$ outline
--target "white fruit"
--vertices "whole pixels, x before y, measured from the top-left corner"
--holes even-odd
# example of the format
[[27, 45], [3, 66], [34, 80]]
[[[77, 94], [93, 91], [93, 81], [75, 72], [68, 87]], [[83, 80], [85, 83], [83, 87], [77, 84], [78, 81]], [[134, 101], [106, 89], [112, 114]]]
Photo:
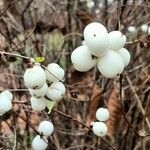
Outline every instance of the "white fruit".
[[3, 114], [12, 109], [12, 102], [9, 96], [8, 98], [8, 95], [4, 95], [0, 94], [0, 114]]
[[[40, 136], [41, 135], [38, 135], [33, 139], [32, 144], [32, 148], [35, 150], [44, 150], [48, 147], [48, 143], [47, 139], [43, 137], [42, 139]], [[44, 139], [43, 140], [43, 138], [44, 138]]]
[[107, 127], [105, 123], [101, 122], [95, 122], [93, 125], [92, 131], [93, 129], [94, 134], [100, 137], [102, 137], [106, 135], [107, 133]]
[[127, 66], [129, 64], [131, 55], [130, 54], [128, 50], [124, 48], [123, 48], [118, 51], [124, 62], [124, 66]]
[[148, 27], [148, 35], [150, 35], [150, 27]]
[[31, 97], [30, 101], [31, 99], [31, 106], [33, 110], [40, 111], [44, 110], [46, 106], [46, 102], [45, 98], [41, 98]]
[[58, 81], [63, 79], [65, 72], [64, 71], [58, 64], [54, 63], [50, 63], [47, 67], [47, 70], [45, 70], [47, 80], [50, 82], [58, 82]]
[[56, 83], [52, 83], [50, 87], [54, 89], [56, 89], [62, 92], [62, 94], [65, 94], [66, 89], [65, 88], [64, 84], [61, 82], [54, 82]]
[[54, 101], [58, 101], [62, 99], [65, 93], [65, 86], [60, 82], [56, 82], [52, 84], [50, 85], [52, 86], [48, 87], [46, 94], [47, 98]]
[[141, 27], [142, 32], [147, 33], [148, 31], [148, 25], [147, 24], [143, 24]]
[[12, 100], [13, 99], [13, 95], [10, 91], [6, 90], [4, 91], [1, 93], [0, 92], [1, 95], [5, 95]]
[[43, 68], [37, 65], [36, 65], [31, 68], [26, 69], [25, 73], [24, 74], [24, 79], [25, 85], [29, 88], [34, 89], [38, 89], [42, 87], [45, 83], [46, 82], [46, 78], [45, 71], [42, 69]]
[[109, 41], [108, 36], [107, 30], [102, 24], [95, 22], [93, 23], [92, 23], [86, 26], [84, 30], [84, 35], [85, 43], [87, 46], [90, 52], [94, 55], [98, 57], [103, 55], [107, 49], [109, 45], [108, 44]]
[[119, 50], [124, 47], [124, 46], [126, 42], [126, 36], [124, 35], [119, 31], [113, 31], [108, 34], [109, 40], [109, 49], [115, 50]]
[[97, 58], [93, 57], [89, 50], [88, 49], [86, 45], [81, 45], [83, 46], [80, 46], [73, 51], [71, 55], [71, 60], [76, 70], [81, 71], [79, 72], [84, 72], [88, 71], [93, 68], [96, 64], [97, 62]]
[[84, 32], [84, 37], [93, 33], [94, 31], [94, 33], [97, 32], [105, 33], [103, 32], [107, 33], [107, 28], [106, 30], [105, 26], [100, 23], [96, 22], [93, 22], [89, 24], [85, 27]]
[[98, 63], [98, 67], [99, 71], [103, 74], [102, 75], [108, 78], [112, 78], [116, 76], [121, 73], [122, 73], [122, 72], [124, 68], [124, 62], [122, 58], [121, 57], [118, 52], [112, 50], [108, 50], [108, 51], [105, 56], [104, 56], [100, 58], [99, 57]]
[[104, 108], [99, 108], [96, 112], [96, 119], [99, 121], [104, 121], [108, 120], [110, 114], [109, 113], [108, 109]]
[[134, 26], [129, 26], [128, 28], [128, 32], [132, 33], [136, 33], [137, 31], [136, 27]]
[[43, 86], [39, 89], [35, 90], [37, 89], [29, 89], [29, 91], [31, 95], [31, 96], [38, 97], [44, 97], [46, 93], [48, 86], [45, 82], [44, 86]]
[[87, 7], [90, 8], [94, 7], [94, 2], [92, 1], [88, 2], [87, 3]]
[[54, 129], [54, 128], [53, 124], [49, 121], [42, 121], [39, 125], [38, 131], [44, 135], [45, 136], [49, 136], [53, 133]]

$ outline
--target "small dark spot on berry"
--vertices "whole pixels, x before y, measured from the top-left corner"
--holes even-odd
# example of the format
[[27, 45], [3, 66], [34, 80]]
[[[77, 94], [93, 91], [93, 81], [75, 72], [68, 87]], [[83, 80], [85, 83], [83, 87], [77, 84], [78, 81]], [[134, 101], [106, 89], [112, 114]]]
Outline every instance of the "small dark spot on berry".
[[92, 60], [95, 59], [97, 59], [97, 57], [93, 55], [91, 55]]
[[38, 87], [39, 86], [35, 86], [34, 88], [33, 86], [33, 89], [37, 89]]

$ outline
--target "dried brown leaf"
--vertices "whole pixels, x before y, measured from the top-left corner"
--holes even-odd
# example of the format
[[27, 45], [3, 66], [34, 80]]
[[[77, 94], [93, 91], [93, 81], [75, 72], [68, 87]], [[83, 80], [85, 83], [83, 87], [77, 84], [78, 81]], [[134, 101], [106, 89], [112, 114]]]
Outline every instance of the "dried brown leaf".
[[121, 106], [121, 102], [120, 104], [118, 90], [115, 88], [113, 89], [108, 101], [108, 109], [110, 113], [110, 117], [108, 121], [107, 120], [108, 134], [112, 136], [115, 132], [116, 133], [119, 128], [120, 123], [122, 115]]
[[89, 126], [90, 126], [91, 122], [95, 121], [95, 114], [97, 109], [103, 105], [103, 99], [100, 87], [96, 84], [93, 86], [93, 89], [91, 99], [88, 113], [86, 125]]

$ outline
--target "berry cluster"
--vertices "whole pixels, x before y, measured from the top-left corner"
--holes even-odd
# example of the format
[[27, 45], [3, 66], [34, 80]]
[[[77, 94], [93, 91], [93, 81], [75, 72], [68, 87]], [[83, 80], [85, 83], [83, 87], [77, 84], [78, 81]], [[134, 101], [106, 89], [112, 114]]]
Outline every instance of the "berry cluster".
[[13, 97], [12, 93], [7, 90], [1, 93], [0, 94], [0, 115], [2, 115], [12, 109], [12, 101]]
[[47, 141], [48, 136], [49, 136], [53, 133], [54, 129], [54, 128], [53, 124], [49, 121], [43, 121], [39, 124], [38, 131], [41, 135], [42, 136], [38, 135], [34, 138], [32, 142], [32, 146], [34, 150], [45, 150], [48, 146], [48, 139]]
[[87, 71], [91, 69], [97, 64], [99, 70], [103, 76], [110, 78], [112, 78], [116, 76], [121, 73], [124, 69], [124, 67], [128, 65], [130, 60], [130, 54], [128, 50], [124, 48], [123, 48], [126, 42], [126, 36], [124, 35], [119, 31], [113, 31], [109, 33], [108, 32], [104, 25], [101, 24], [97, 22], [94, 22], [87, 25], [84, 30], [84, 36], [85, 44], [81, 46], [80, 46], [73, 51], [71, 55], [71, 60], [76, 70], [83, 72]]
[[27, 69], [26, 70], [24, 74], [24, 80], [25, 84], [29, 89], [30, 95], [31, 93], [31, 100], [30, 98], [32, 110], [33, 109], [37, 111], [41, 111], [44, 110], [50, 100], [55, 102], [61, 100], [63, 97], [65, 93], [65, 87], [63, 83], [61, 82], [64, 76], [64, 71], [59, 65], [55, 63], [51, 63], [47, 66], [45, 70], [41, 67], [39, 63], [35, 63], [33, 66]]
[[96, 112], [96, 118], [98, 121], [97, 122], [93, 122], [91, 125], [93, 126], [92, 129], [95, 135], [100, 136], [98, 137], [102, 137], [106, 135], [107, 133], [107, 127], [105, 123], [104, 122], [108, 120], [110, 114], [109, 113], [108, 109], [104, 108], [99, 108]]

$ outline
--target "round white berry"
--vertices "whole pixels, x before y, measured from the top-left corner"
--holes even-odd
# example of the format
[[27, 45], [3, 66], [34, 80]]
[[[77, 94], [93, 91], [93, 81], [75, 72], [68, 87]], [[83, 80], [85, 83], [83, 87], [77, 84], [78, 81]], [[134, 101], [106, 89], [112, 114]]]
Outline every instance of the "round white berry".
[[87, 7], [90, 8], [94, 7], [94, 2], [92, 1], [88, 2], [87, 3]]
[[62, 94], [65, 94], [66, 89], [65, 88], [64, 84], [61, 82], [54, 82], [56, 83], [52, 83], [50, 87], [54, 89], [56, 89], [62, 92]]
[[63, 83], [59, 82], [54, 82], [56, 83], [51, 84], [50, 88], [49, 86], [46, 93], [47, 98], [54, 101], [58, 101], [62, 99], [65, 93], [65, 85], [64, 87]]
[[147, 33], [148, 31], [148, 25], [147, 24], [143, 24], [142, 26], [141, 24], [141, 28], [142, 32]]
[[5, 95], [12, 100], [13, 99], [13, 95], [10, 91], [6, 90], [0, 93], [1, 95]]
[[31, 97], [30, 101], [31, 99], [31, 106], [33, 110], [40, 111], [44, 110], [46, 106], [46, 102], [45, 98], [42, 97], [42, 98]]
[[29, 89], [30, 94], [32, 95], [30, 96], [39, 97], [44, 97], [46, 93], [48, 86], [46, 83], [39, 89]]
[[38, 89], [42, 87], [45, 83], [46, 82], [46, 78], [45, 71], [42, 69], [43, 68], [37, 65], [36, 65], [31, 68], [26, 69], [25, 73], [24, 74], [24, 79], [25, 85], [29, 88], [34, 89]]
[[96, 112], [96, 119], [99, 121], [104, 121], [108, 120], [110, 114], [109, 113], [108, 109], [104, 108], [99, 108]]
[[3, 114], [12, 109], [12, 102], [10, 98], [11, 97], [7, 97], [9, 96], [7, 95], [0, 94], [0, 114]]
[[109, 45], [108, 44], [109, 40], [108, 38], [108, 34], [106, 29], [102, 24], [95, 22], [97, 23], [92, 23], [86, 26], [84, 30], [84, 34], [85, 44], [86, 44], [88, 48], [91, 53], [92, 54], [98, 57], [103, 55], [106, 51]]
[[80, 46], [73, 51], [71, 55], [71, 60], [76, 70], [77, 70], [81, 72], [85, 72], [90, 70], [91, 69], [95, 66], [97, 62], [97, 58], [96, 58], [93, 56], [92, 55], [88, 49], [86, 45], [81, 45], [83, 46]]
[[118, 52], [112, 50], [108, 50], [108, 52], [102, 57], [98, 60], [98, 67], [99, 71], [103, 74], [102, 75], [108, 78], [112, 78], [116, 76], [122, 72], [124, 68], [124, 62], [122, 58], [121, 57]]
[[136, 27], [134, 26], [129, 26], [128, 28], [128, 32], [132, 33], [136, 33], [137, 31]]
[[47, 70], [45, 70], [47, 80], [50, 82], [58, 82], [58, 81], [63, 79], [65, 72], [64, 71], [58, 64], [54, 63], [50, 63], [47, 67]]
[[85, 27], [84, 32], [84, 37], [92, 34], [96, 32], [105, 33], [107, 33], [107, 28], [106, 30], [105, 26], [100, 23], [96, 22], [93, 22], [89, 24]]
[[121, 50], [119, 49], [123, 48], [124, 44], [125, 46], [126, 40], [126, 36], [124, 35], [119, 31], [113, 31], [108, 34], [109, 40], [109, 49], [116, 50]]
[[127, 66], [129, 64], [131, 55], [130, 54], [128, 50], [124, 48], [123, 48], [118, 51], [124, 62], [124, 66]]
[[50, 136], [54, 130], [54, 128], [53, 124], [49, 121], [42, 121], [39, 125], [38, 131], [44, 135], [45, 136]]
[[41, 135], [38, 135], [33, 139], [32, 144], [32, 148], [35, 150], [45, 150], [48, 146], [48, 142], [46, 138], [42, 137], [39, 136]]
[[105, 123], [101, 122], [95, 122], [93, 125], [92, 131], [93, 129], [94, 134], [100, 137], [102, 137], [106, 135], [107, 133], [107, 127]]

